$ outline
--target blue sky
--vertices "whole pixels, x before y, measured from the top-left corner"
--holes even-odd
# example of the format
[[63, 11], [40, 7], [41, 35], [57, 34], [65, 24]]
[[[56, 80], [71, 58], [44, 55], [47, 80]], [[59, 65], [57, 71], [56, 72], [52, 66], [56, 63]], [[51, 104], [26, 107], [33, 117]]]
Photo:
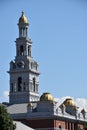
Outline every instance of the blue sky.
[[9, 74], [8, 76], [7, 72], [9, 69], [9, 62], [15, 58], [16, 50], [15, 46], [15, 42], [14, 42], [18, 36], [18, 29], [17, 25], [19, 17], [21, 16], [21, 12], [24, 11], [28, 19], [30, 24], [29, 29], [29, 38], [31, 38], [33, 43], [32, 46], [32, 55], [35, 60], [39, 62], [40, 78], [40, 85], [39, 87], [40, 95], [44, 92], [49, 92], [55, 97], [62, 98], [60, 97], [70, 96], [76, 98], [83, 98], [87, 99], [87, 1], [85, 0], [30, 0], [13, 0], [15, 1], [10, 0], [6, 1], [7, 0], [1, 0], [0, 3], [0, 46], [1, 44], [0, 51], [1, 58], [0, 67], [0, 102], [5, 101], [4, 93], [9, 90]]

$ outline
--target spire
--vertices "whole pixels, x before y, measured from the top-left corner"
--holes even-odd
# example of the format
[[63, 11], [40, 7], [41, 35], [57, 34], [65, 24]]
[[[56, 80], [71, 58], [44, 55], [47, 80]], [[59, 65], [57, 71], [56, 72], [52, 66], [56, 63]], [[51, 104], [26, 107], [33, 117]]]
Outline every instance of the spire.
[[24, 15], [24, 11], [22, 11], [22, 15]]
[[22, 10], [22, 14], [20, 18], [19, 19], [18, 25], [19, 27], [19, 37], [28, 37], [28, 25], [29, 25], [27, 17], [25, 16], [23, 11]]

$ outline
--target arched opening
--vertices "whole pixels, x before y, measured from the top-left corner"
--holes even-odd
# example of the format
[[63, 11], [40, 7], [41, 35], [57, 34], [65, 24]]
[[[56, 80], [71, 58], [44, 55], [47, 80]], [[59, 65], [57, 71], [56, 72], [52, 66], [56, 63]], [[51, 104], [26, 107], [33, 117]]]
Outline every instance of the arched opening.
[[33, 87], [34, 93], [36, 91], [35, 86], [35, 81], [36, 83], [35, 79], [36, 80], [34, 76], [33, 81]]
[[11, 92], [15, 91], [14, 90], [14, 87], [12, 82], [11, 84]]
[[24, 54], [24, 48], [22, 44], [20, 47], [20, 55], [23, 56]]
[[61, 130], [62, 128], [61, 124], [60, 126], [59, 124], [59, 129]]
[[28, 46], [28, 56], [31, 56], [31, 48], [32, 47]]
[[22, 78], [20, 76], [18, 79], [18, 91], [20, 92], [22, 89]]
[[22, 37], [22, 28], [19, 28], [19, 37]]
[[27, 27], [26, 30], [26, 36], [27, 38], [28, 31]]

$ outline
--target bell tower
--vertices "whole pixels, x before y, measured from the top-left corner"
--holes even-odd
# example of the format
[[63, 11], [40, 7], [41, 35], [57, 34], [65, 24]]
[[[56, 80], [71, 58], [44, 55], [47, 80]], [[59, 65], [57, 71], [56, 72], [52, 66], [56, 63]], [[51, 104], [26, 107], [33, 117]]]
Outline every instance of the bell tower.
[[25, 16], [23, 11], [22, 14], [20, 18], [19, 19], [18, 25], [19, 29], [19, 36], [16, 40], [16, 53], [15, 60], [10, 62], [10, 70], [8, 72], [10, 76], [10, 85], [9, 100], [10, 104], [23, 103], [27, 103], [31, 101], [38, 101], [39, 99], [38, 86], [39, 88], [39, 78], [38, 63], [34, 60], [33, 59], [31, 55], [31, 51], [32, 43], [31, 39], [28, 38], [28, 27], [29, 25], [28, 20]]

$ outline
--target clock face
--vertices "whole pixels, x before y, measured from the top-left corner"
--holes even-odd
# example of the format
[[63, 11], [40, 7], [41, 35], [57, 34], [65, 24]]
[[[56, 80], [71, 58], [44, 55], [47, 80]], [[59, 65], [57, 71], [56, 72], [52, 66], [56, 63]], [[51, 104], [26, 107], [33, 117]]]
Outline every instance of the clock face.
[[25, 63], [23, 62], [25, 61], [21, 61], [17, 63], [17, 66], [20, 68], [24, 68]]

